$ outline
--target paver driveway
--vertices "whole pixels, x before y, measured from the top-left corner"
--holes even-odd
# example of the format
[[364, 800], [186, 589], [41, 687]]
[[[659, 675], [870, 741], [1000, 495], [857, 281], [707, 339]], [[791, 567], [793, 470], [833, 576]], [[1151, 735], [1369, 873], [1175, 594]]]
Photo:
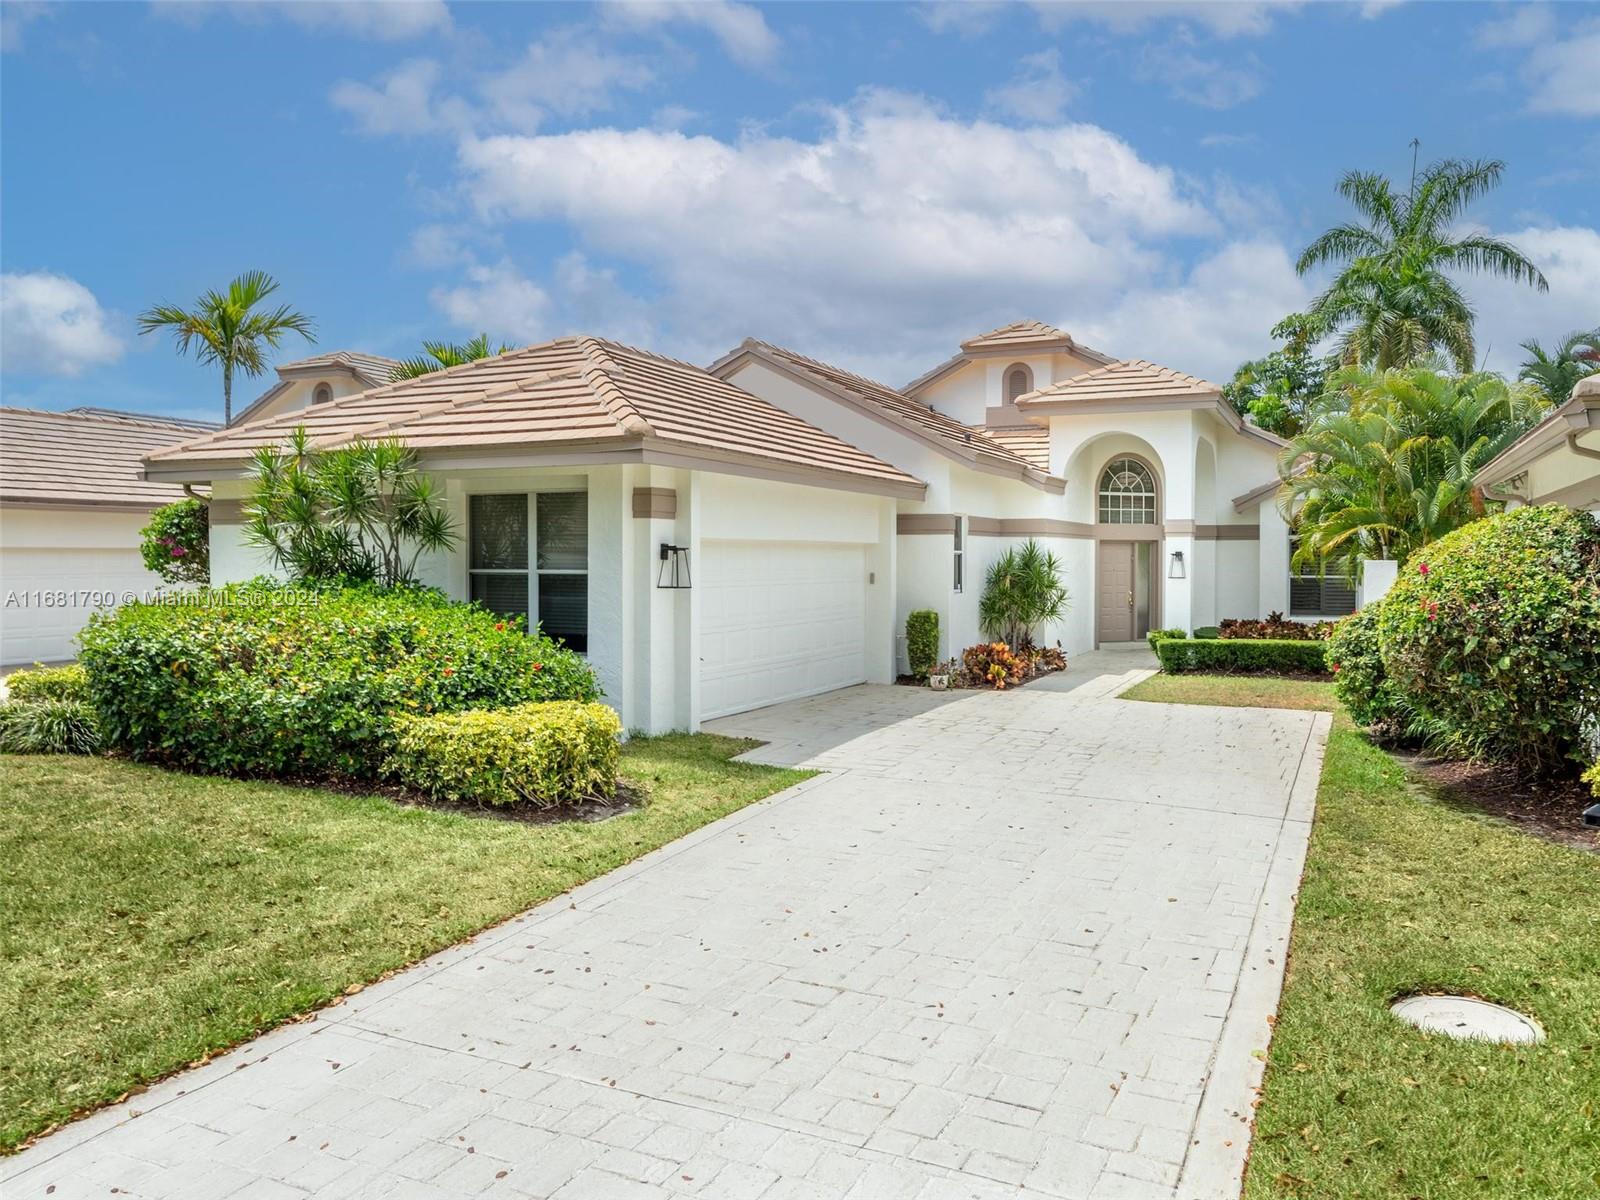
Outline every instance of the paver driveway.
[[1141, 704], [1108, 698], [1132, 660], [1097, 656], [1071, 676], [1002, 695], [864, 687], [717, 722], [716, 728], [770, 738], [760, 754], [834, 769], [445, 953], [306, 1024], [289, 1027], [44, 1140], [2, 1167], [4, 1196], [241, 1197], [471, 1196], [812, 1198], [1210, 1196], [1236, 1189], [1252, 1084], [1275, 998], [1326, 719], [1322, 714]]

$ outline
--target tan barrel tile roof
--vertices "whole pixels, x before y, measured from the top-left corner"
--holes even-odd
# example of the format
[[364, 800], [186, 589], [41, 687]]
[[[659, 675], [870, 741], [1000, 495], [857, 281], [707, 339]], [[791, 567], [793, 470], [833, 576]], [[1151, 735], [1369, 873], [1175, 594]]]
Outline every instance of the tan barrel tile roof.
[[0, 501], [8, 504], [98, 506], [150, 509], [185, 497], [181, 486], [146, 482], [141, 476], [142, 456], [217, 427], [205, 422], [186, 421], [99, 409], [83, 409], [55, 412], [0, 407]]
[[393, 437], [420, 450], [649, 444], [811, 472], [821, 472], [912, 491], [923, 487], [914, 477], [691, 364], [598, 338], [573, 336], [380, 387], [304, 410], [238, 425], [149, 458], [153, 469], [239, 461], [260, 447], [281, 445], [301, 425], [319, 448], [335, 447], [364, 438]]
[[1069, 348], [1074, 345], [1073, 339], [1066, 331], [1036, 320], [1022, 320], [960, 342], [963, 351], [971, 351], [1019, 348], [1038, 349], [1052, 347]]
[[745, 351], [763, 353], [836, 391], [842, 391], [922, 435], [943, 450], [959, 458], [1043, 482], [1038, 464], [989, 436], [990, 431], [984, 427], [969, 427], [879, 382], [773, 344], [748, 338], [738, 350], [713, 365], [713, 371]]
[[1032, 424], [1013, 426], [974, 426], [974, 431], [980, 433], [989, 440], [1028, 462], [1038, 471], [1049, 472], [1050, 438], [1048, 427]]
[[391, 382], [393, 370], [402, 364], [397, 360], [357, 351], [340, 350], [280, 364], [275, 368], [279, 372], [307, 372], [323, 369], [343, 368], [351, 371], [370, 386], [378, 386]]
[[1126, 360], [1112, 363], [1034, 392], [1017, 400], [1022, 410], [1047, 404], [1116, 400], [1185, 400], [1220, 397], [1221, 387], [1205, 380], [1144, 360]]

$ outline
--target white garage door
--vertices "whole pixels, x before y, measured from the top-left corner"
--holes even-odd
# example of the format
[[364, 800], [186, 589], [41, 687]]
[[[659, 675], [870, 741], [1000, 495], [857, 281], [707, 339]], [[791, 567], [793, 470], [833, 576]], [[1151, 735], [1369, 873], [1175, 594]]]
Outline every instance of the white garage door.
[[0, 665], [12, 666], [74, 659], [78, 651], [73, 639], [93, 612], [103, 606], [114, 607], [128, 591], [142, 596], [162, 586], [160, 579], [145, 569], [137, 549], [37, 549], [9, 547], [0, 558]]
[[707, 540], [695, 584], [703, 589], [701, 602], [702, 714], [708, 719], [865, 681], [866, 573], [864, 550], [860, 546]]

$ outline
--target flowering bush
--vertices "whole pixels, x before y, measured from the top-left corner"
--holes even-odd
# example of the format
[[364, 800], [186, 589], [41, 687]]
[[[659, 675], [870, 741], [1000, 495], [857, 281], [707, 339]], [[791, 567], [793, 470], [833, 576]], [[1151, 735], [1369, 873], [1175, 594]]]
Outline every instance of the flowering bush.
[[1463, 742], [1536, 773], [1550, 773], [1589, 758], [1584, 731], [1600, 714], [1600, 525], [1593, 517], [1556, 504], [1518, 509], [1464, 527], [1415, 552], [1382, 605], [1377, 621], [1384, 670], [1418, 710]]
[[1401, 688], [1387, 676], [1380, 651], [1378, 620], [1383, 604], [1379, 600], [1338, 622], [1326, 645], [1327, 668], [1335, 674], [1335, 692], [1357, 723], [1371, 729], [1381, 740], [1394, 741], [1406, 736], [1416, 725], [1416, 714]]
[[962, 654], [964, 681], [970, 686], [979, 687], [988, 686], [1001, 691], [1007, 686], [1021, 683], [1028, 673], [1029, 663], [1023, 656], [1015, 652], [1005, 642], [984, 643], [968, 648]]
[[1283, 612], [1270, 612], [1265, 620], [1247, 619], [1225, 619], [1219, 624], [1217, 636], [1224, 639], [1322, 640], [1329, 637], [1338, 623], [1334, 621], [1304, 622], [1285, 619]]
[[199, 592], [188, 604], [137, 603], [92, 618], [81, 639], [90, 692], [107, 744], [142, 758], [208, 772], [253, 775], [376, 775], [393, 744], [395, 714], [430, 714], [561, 699], [594, 701], [600, 691], [584, 659], [476, 606], [454, 603], [427, 589], [357, 587], [308, 593], [261, 579], [250, 585]]
[[152, 513], [150, 521], [141, 531], [141, 556], [146, 567], [168, 583], [207, 583], [209, 579], [209, 510], [205, 503], [196, 499], [188, 499], [163, 506]]

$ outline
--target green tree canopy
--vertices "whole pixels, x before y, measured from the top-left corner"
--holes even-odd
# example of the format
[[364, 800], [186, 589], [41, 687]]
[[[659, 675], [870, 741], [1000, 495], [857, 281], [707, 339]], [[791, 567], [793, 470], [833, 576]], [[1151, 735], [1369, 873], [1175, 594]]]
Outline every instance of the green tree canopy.
[[283, 304], [269, 311], [258, 308], [280, 287], [277, 281], [263, 271], [249, 271], [232, 280], [224, 292], [208, 291], [189, 310], [165, 303], [148, 309], [137, 318], [140, 335], [170, 329], [181, 355], [195, 351], [198, 362], [221, 364], [223, 375], [224, 421], [231, 424], [231, 397], [235, 371], [257, 377], [267, 370], [266, 351], [279, 347], [286, 336], [293, 333], [315, 342], [313, 320]]
[[1567, 400], [1578, 381], [1586, 376], [1600, 371], [1600, 328], [1569, 333], [1552, 353], [1545, 351], [1539, 342], [1533, 338], [1520, 344], [1529, 356], [1524, 362], [1518, 374], [1518, 379], [1529, 383], [1538, 389], [1550, 405], [1559, 405]]
[[424, 355], [402, 360], [393, 372], [393, 379], [397, 381], [416, 377], [511, 351], [513, 347], [503, 344], [496, 350], [491, 350], [487, 333], [482, 333], [464, 344], [456, 344], [437, 341], [424, 342]]
[[1362, 220], [1334, 226], [1315, 239], [1301, 254], [1296, 267], [1302, 275], [1323, 264], [1337, 264], [1339, 273], [1313, 304], [1310, 315], [1324, 329], [1341, 334], [1343, 360], [1348, 364], [1372, 366], [1380, 370], [1412, 364], [1437, 351], [1447, 354], [1460, 372], [1472, 371], [1474, 363], [1473, 311], [1451, 274], [1483, 272], [1548, 291], [1548, 282], [1532, 262], [1508, 242], [1485, 234], [1456, 232], [1470, 204], [1498, 186], [1504, 171], [1503, 162], [1446, 160], [1429, 165], [1416, 176], [1409, 190], [1399, 191], [1381, 174], [1355, 171], [1345, 174], [1337, 190], [1354, 206]]
[[1336, 356], [1314, 354], [1314, 348], [1323, 331], [1309, 315], [1296, 313], [1283, 318], [1270, 333], [1284, 345], [1266, 356], [1242, 363], [1222, 392], [1235, 408], [1261, 428], [1287, 438], [1299, 433], [1311, 408], [1324, 393], [1329, 373], [1337, 367]]

